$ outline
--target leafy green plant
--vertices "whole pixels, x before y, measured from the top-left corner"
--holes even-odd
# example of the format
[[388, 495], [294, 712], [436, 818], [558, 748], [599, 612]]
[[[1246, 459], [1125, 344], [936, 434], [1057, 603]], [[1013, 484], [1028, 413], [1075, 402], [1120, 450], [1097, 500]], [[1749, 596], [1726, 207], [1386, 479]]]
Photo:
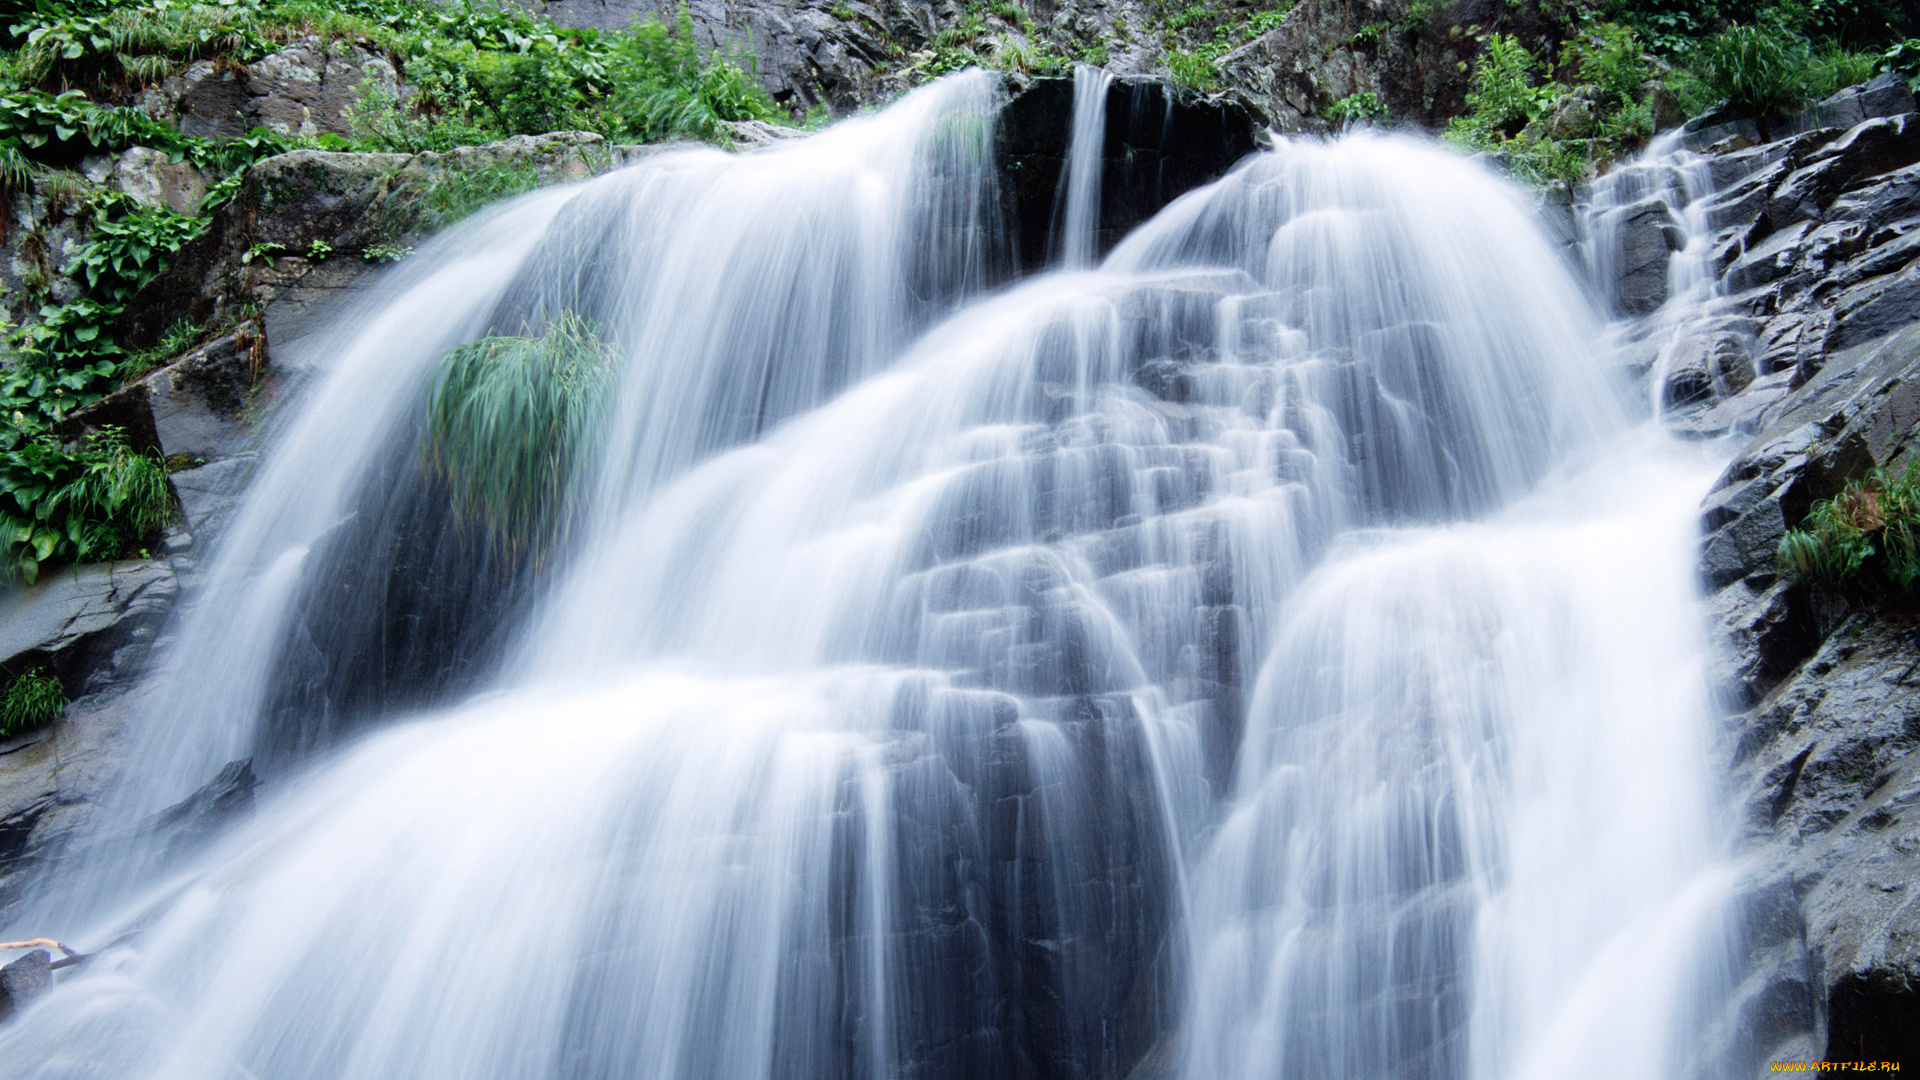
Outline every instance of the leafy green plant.
[[[22, 370], [54, 376], [95, 375], [103, 378], [112, 374], [114, 360], [125, 352], [112, 339], [110, 328], [121, 312], [121, 306], [84, 297], [64, 305], [42, 305], [37, 312], [38, 320], [18, 327], [9, 336], [9, 343], [20, 358]], [[57, 380], [54, 389], [69, 388], [79, 391], [81, 386]]]
[[29, 438], [15, 432], [0, 455], [0, 574], [33, 583], [44, 565], [57, 561], [83, 562], [119, 557], [143, 543], [172, 520], [173, 502], [163, 463], [156, 456], [131, 450], [121, 429], [109, 426], [100, 428], [89, 442], [68, 447], [46, 431]]
[[454, 350], [442, 363], [430, 397], [428, 425], [432, 464], [448, 482], [458, 507], [479, 518], [509, 548], [539, 547], [557, 527], [601, 415], [604, 392], [613, 371], [614, 355], [598, 328], [568, 311], [519, 336], [492, 336]]
[[1485, 38], [1481, 54], [1474, 68], [1470, 87], [1465, 100], [1470, 114], [1455, 121], [1456, 126], [1469, 128], [1478, 133], [1496, 133], [1510, 137], [1548, 107], [1557, 95], [1556, 86], [1535, 86], [1532, 77], [1539, 63], [1514, 35], [1494, 33]]
[[1589, 34], [1569, 40], [1564, 50], [1565, 59], [1577, 70], [1581, 81], [1592, 86], [1602, 108], [1639, 100], [1653, 72], [1638, 35], [1629, 27], [1616, 23], [1606, 23], [1593, 28]]
[[373, 263], [390, 263], [400, 261], [412, 255], [414, 249], [410, 246], [406, 246], [388, 243], [369, 245], [362, 251], [362, 256], [365, 261]]
[[1779, 545], [1779, 563], [1803, 579], [1839, 586], [1855, 585], [1911, 591], [1920, 577], [1920, 465], [1917, 461], [1899, 475], [1877, 468], [1861, 479], [1849, 481], [1835, 498], [1815, 502], [1801, 527], [1788, 530]]
[[387, 86], [367, 85], [353, 118], [357, 141], [369, 148], [402, 152], [440, 151], [508, 136], [571, 128], [596, 131], [614, 138], [649, 141], [681, 137], [719, 139], [726, 121], [778, 119], [780, 112], [747, 69], [728, 57], [703, 55], [695, 42], [692, 21], [684, 13], [670, 25], [646, 19], [621, 32], [560, 31], [550, 23], [530, 18], [478, 19], [463, 5], [455, 5], [452, 19], [428, 18], [426, 28], [405, 40], [407, 78], [415, 92], [403, 104]]
[[107, 302], [123, 304], [160, 272], [172, 254], [199, 233], [205, 222], [159, 207], [148, 206], [126, 195], [107, 193], [94, 199], [95, 227], [88, 242], [76, 250], [64, 272], [84, 281], [89, 294]]
[[1436, 17], [1444, 13], [1444, 5], [1435, 0], [1412, 0], [1405, 9], [1400, 24], [1400, 28], [1403, 34], [1412, 37], [1424, 33], [1433, 23]]
[[61, 682], [42, 666], [30, 669], [8, 680], [4, 690], [0, 692], [0, 739], [9, 738], [43, 727], [58, 718], [69, 702]]
[[1532, 131], [1528, 126], [1546, 112], [1565, 89], [1554, 82], [1536, 86], [1532, 76], [1539, 63], [1513, 35], [1495, 34], [1487, 35], [1465, 99], [1471, 112], [1451, 121], [1445, 139], [1466, 148], [1500, 156], [1515, 176], [1537, 184], [1552, 180], [1572, 182], [1583, 178], [1589, 163], [1583, 150]]
[[252, 244], [242, 256], [241, 261], [243, 265], [249, 265], [258, 261], [268, 261], [287, 252], [286, 246], [277, 242], [269, 241], [261, 241]]
[[256, 9], [236, 3], [188, 3], [175, 0], [151, 0], [147, 3], [116, 5], [94, 14], [76, 14], [12, 27], [15, 34], [26, 33], [17, 71], [23, 81], [57, 89], [75, 88], [97, 95], [122, 95], [166, 76], [180, 63], [208, 57], [255, 58], [271, 49], [259, 32]]
[[304, 257], [308, 260], [314, 262], [323, 261], [333, 254], [332, 246], [321, 239], [314, 239]]
[[1370, 91], [1352, 93], [1331, 103], [1326, 108], [1326, 118], [1336, 124], [1355, 123], [1384, 118], [1388, 115], [1388, 108], [1378, 95]]
[[1689, 62], [1693, 74], [1712, 98], [1723, 101], [1730, 107], [1759, 119], [1788, 112], [1848, 85], [1863, 81], [1886, 62], [1884, 56], [1853, 52], [1834, 46], [1821, 48], [1791, 28], [1777, 11], [1751, 24], [1734, 24], [1705, 40]]
[[1890, 45], [1882, 55], [1880, 65], [1881, 70], [1906, 76], [1910, 87], [1920, 85], [1920, 39], [1906, 39]]
[[1259, 36], [1278, 28], [1293, 9], [1295, 5], [1289, 2], [1268, 10], [1257, 12], [1250, 16], [1246, 25], [1246, 34], [1249, 38]]
[[1363, 25], [1348, 38], [1348, 44], [1353, 47], [1369, 48], [1378, 44], [1383, 34], [1390, 25], [1381, 21]]

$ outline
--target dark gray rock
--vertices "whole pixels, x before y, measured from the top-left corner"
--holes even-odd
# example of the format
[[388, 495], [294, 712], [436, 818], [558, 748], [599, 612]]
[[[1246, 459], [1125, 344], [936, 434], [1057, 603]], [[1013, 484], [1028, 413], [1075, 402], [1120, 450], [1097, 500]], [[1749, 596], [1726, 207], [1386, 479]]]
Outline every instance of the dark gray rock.
[[1760, 704], [1738, 719], [1748, 816], [1765, 843], [1762, 854], [1783, 878], [1797, 883], [1806, 949], [1828, 1020], [1822, 1055], [1834, 1060], [1898, 1060], [1910, 1052], [1920, 1012], [1913, 988], [1920, 977], [1920, 907], [1912, 893], [1920, 881], [1920, 754], [1920, 660], [1910, 618], [1856, 616]]
[[180, 802], [161, 812], [147, 827], [150, 832], [165, 837], [168, 857], [175, 857], [198, 846], [230, 825], [252, 813], [254, 806], [254, 791], [260, 785], [252, 769], [252, 758], [229, 762], [215, 778]]
[[1920, 321], [1920, 261], [1915, 261], [1897, 274], [1871, 279], [1851, 287], [1841, 294], [1836, 304], [1825, 346], [1828, 351], [1839, 351], [1867, 342]]
[[1813, 223], [1802, 221], [1775, 232], [1745, 251], [1725, 269], [1724, 279], [1728, 288], [1736, 292], [1743, 292], [1769, 284], [1792, 273], [1799, 266], [1803, 253], [1803, 247], [1815, 227]]
[[155, 636], [178, 588], [173, 570], [166, 563], [138, 560], [51, 569], [34, 585], [15, 589], [0, 597], [0, 665], [11, 671], [46, 662], [73, 694], [95, 691], [131, 674]]
[[52, 988], [50, 954], [43, 949], [34, 949], [0, 968], [0, 1021], [5, 1021]]
[[1725, 191], [1736, 186], [1745, 187], [1754, 174], [1764, 171], [1784, 160], [1790, 150], [1785, 143], [1767, 143], [1756, 145], [1749, 142], [1736, 149], [1729, 145], [1710, 148], [1711, 158], [1708, 164], [1710, 181], [1715, 191]]
[[[1722, 401], [1738, 394], [1753, 382], [1756, 374], [1750, 348], [1751, 332], [1703, 324], [1698, 331], [1684, 335], [1664, 346], [1665, 367], [1661, 393], [1663, 407], [1669, 410]], [[1752, 325], [1751, 320], [1736, 320], [1738, 324]]]
[[1915, 98], [1902, 76], [1890, 73], [1878, 76], [1863, 84], [1843, 89], [1798, 115], [1792, 123], [1793, 130], [1804, 131], [1835, 127], [1851, 127], [1875, 118], [1900, 116], [1916, 111]]
[[1709, 598], [1709, 614], [1723, 631], [1724, 647], [1717, 652], [1714, 680], [1737, 708], [1750, 708], [1800, 664], [1820, 643], [1805, 588], [1782, 578], [1757, 591], [1754, 583], [1738, 579]]
[[1834, 217], [1846, 220], [1882, 224], [1920, 217], [1920, 166], [1909, 165], [1889, 173], [1867, 184], [1855, 188], [1834, 202], [1831, 212]]
[[[1258, 147], [1257, 136], [1264, 126], [1258, 114], [1231, 97], [1206, 95], [1157, 79], [1116, 79], [1109, 88], [1096, 254], [1100, 254], [1179, 195], [1218, 178]], [[997, 153], [1002, 203], [1013, 233], [1020, 267], [1029, 270], [1041, 268], [1050, 258], [1052, 219], [1072, 126], [1074, 90], [1072, 79], [1041, 79], [1017, 86], [999, 117]]]
[[1708, 225], [1716, 230], [1733, 227], [1744, 229], [1753, 225], [1766, 207], [1771, 192], [1788, 173], [1785, 164], [1773, 163], [1760, 168], [1727, 187], [1717, 187], [1707, 204]]
[[1685, 237], [1669, 206], [1662, 199], [1650, 198], [1619, 210], [1615, 227], [1615, 247], [1610, 260], [1615, 279], [1612, 290], [1618, 311], [1625, 314], [1642, 315], [1655, 311], [1667, 300], [1669, 289], [1669, 264], [1672, 253], [1684, 247]]

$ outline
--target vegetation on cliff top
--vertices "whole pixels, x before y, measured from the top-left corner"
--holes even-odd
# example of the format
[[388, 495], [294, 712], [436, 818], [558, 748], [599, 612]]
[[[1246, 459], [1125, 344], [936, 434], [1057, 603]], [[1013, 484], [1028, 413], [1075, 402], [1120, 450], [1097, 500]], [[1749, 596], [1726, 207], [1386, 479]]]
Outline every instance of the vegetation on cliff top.
[[1909, 39], [1920, 27], [1889, 0], [1708, 0], [1604, 0], [1554, 7], [1564, 32], [1557, 49], [1548, 41], [1527, 42], [1498, 28], [1464, 27], [1480, 41], [1464, 115], [1452, 122], [1446, 135], [1461, 146], [1500, 154], [1525, 179], [1576, 181], [1637, 149], [1660, 125], [1719, 108], [1760, 121], [1795, 110], [1885, 70], [1911, 75], [1920, 70], [1920, 42]]
[[[772, 101], [733, 58], [703, 54], [684, 15], [672, 25], [644, 20], [623, 31], [567, 30], [530, 14], [461, 2], [436, 7], [400, 0], [35, 0], [0, 31], [0, 197], [38, 196], [49, 216], [73, 222], [88, 238], [59, 262], [37, 225], [17, 245], [27, 264], [20, 326], [0, 324], [9, 356], [0, 368], [0, 536], [7, 544], [0, 576], [32, 581], [43, 563], [115, 557], [148, 541], [171, 508], [164, 472], [114, 434], [76, 443], [57, 435], [68, 415], [153, 366], [155, 356], [130, 354], [113, 333], [125, 305], [236, 191], [241, 172], [258, 159], [299, 148], [396, 151], [439, 150], [566, 128], [595, 131], [615, 140], [723, 139], [725, 122], [777, 117]], [[138, 107], [141, 92], [196, 62], [248, 65], [307, 35], [358, 43], [395, 67], [405, 91], [367, 79], [350, 135], [288, 136], [259, 128], [240, 138], [193, 137]], [[224, 176], [193, 215], [150, 206], [85, 181], [71, 169], [85, 154], [120, 153], [138, 145]], [[517, 172], [507, 190], [490, 174], [455, 178], [428, 198], [427, 222], [451, 221], [477, 197], [499, 197], [528, 187]], [[167, 342], [176, 352], [193, 344], [192, 327]]]

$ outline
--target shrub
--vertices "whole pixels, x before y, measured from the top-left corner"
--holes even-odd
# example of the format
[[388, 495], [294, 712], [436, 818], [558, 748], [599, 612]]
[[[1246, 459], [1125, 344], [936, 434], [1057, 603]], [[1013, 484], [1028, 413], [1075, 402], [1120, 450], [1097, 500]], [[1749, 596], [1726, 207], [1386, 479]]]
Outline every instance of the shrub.
[[181, 63], [208, 57], [255, 58], [272, 48], [260, 34], [255, 10], [235, 4], [180, 3], [174, 0], [154, 0], [150, 3], [112, 7], [95, 14], [73, 14], [16, 28], [27, 30], [16, 72], [23, 81], [56, 90], [77, 89], [96, 96], [120, 96], [162, 79]]
[[1652, 77], [1652, 71], [1639, 38], [1631, 28], [1615, 23], [1598, 25], [1587, 38], [1569, 41], [1566, 56], [1575, 66], [1582, 82], [1594, 86], [1601, 107], [1610, 108], [1638, 101], [1642, 96], [1644, 84]]
[[1701, 46], [1693, 66], [1706, 89], [1735, 109], [1757, 117], [1771, 116], [1799, 105], [1817, 93], [1820, 81], [1816, 58], [1810, 42], [1779, 23], [1730, 26], [1722, 33], [1709, 37]]
[[1779, 545], [1779, 562], [1802, 579], [1840, 586], [1858, 584], [1910, 591], [1920, 578], [1920, 461], [1898, 475], [1877, 468], [1860, 480], [1849, 481], [1835, 498], [1815, 502], [1801, 528], [1789, 529]]
[[1553, 101], [1557, 87], [1535, 87], [1531, 80], [1538, 62], [1514, 35], [1496, 34], [1487, 35], [1473, 73], [1471, 84], [1465, 100], [1470, 115], [1461, 119], [1480, 132], [1513, 136]]
[[597, 425], [614, 358], [597, 327], [569, 312], [552, 319], [536, 331], [516, 336], [492, 336], [456, 349], [444, 360], [430, 398], [428, 426], [432, 465], [449, 483], [454, 500], [461, 510], [480, 519], [509, 549], [539, 548], [554, 534]]
[[9, 738], [46, 725], [58, 717], [69, 703], [60, 681], [48, 673], [43, 666], [27, 671], [9, 680], [4, 691], [0, 691], [0, 738]]
[[170, 256], [199, 232], [205, 222], [158, 207], [148, 206], [128, 196], [115, 193], [98, 196], [92, 203], [96, 224], [88, 242], [77, 249], [64, 272], [84, 281], [89, 295], [109, 303], [124, 303], [163, 269]]
[[1883, 54], [1880, 61], [1880, 70], [1886, 71], [1907, 76], [1910, 86], [1920, 82], [1920, 39], [1907, 39], [1893, 44]]
[[1538, 62], [1513, 35], [1488, 34], [1465, 100], [1471, 112], [1452, 121], [1446, 133], [1447, 140], [1468, 149], [1503, 157], [1515, 177], [1537, 184], [1551, 180], [1573, 182], [1584, 178], [1589, 163], [1581, 149], [1570, 142], [1559, 142], [1528, 130], [1528, 125], [1550, 107], [1563, 89], [1555, 83], [1536, 87], [1531, 79]]

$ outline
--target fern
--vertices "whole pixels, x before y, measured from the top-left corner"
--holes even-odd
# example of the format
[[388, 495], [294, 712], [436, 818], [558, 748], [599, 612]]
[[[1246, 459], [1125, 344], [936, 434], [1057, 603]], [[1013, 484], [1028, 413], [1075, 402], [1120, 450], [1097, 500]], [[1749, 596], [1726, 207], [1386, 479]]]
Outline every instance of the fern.
[[1802, 579], [1836, 585], [1881, 585], [1909, 593], [1920, 579], [1920, 462], [1915, 462], [1900, 476], [1876, 468], [1863, 479], [1848, 482], [1838, 496], [1815, 503], [1802, 527], [1788, 530], [1778, 548], [1779, 563]]

